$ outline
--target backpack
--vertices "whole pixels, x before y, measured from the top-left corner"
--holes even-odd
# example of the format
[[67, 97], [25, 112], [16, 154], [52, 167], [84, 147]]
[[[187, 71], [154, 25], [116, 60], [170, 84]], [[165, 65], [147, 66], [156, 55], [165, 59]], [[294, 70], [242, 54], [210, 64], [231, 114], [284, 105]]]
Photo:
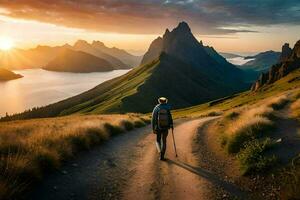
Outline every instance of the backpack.
[[158, 128], [161, 129], [168, 129], [169, 127], [169, 111], [167, 109], [161, 108], [160, 110], [159, 108], [158, 115]]

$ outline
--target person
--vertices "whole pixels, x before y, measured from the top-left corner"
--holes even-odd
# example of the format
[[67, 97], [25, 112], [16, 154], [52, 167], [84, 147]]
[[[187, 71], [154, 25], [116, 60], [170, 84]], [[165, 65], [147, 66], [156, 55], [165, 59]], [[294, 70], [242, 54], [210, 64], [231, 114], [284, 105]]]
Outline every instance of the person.
[[173, 121], [172, 116], [170, 111], [170, 107], [168, 103], [168, 99], [164, 97], [160, 97], [158, 100], [159, 104], [154, 107], [152, 114], [152, 125], [153, 133], [156, 134], [156, 146], [160, 155], [159, 157], [163, 162], [165, 159], [164, 157], [167, 145], [167, 142], [168, 130], [171, 129], [173, 130]]

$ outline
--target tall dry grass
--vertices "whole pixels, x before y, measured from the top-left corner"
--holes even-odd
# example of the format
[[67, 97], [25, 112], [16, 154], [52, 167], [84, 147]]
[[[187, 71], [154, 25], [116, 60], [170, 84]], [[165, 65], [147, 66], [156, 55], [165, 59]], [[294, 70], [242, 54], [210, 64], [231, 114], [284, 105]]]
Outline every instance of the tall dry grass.
[[289, 101], [288, 95], [286, 94], [276, 97], [271, 98], [266, 101], [265, 105], [269, 107], [271, 107], [276, 110], [282, 109]]
[[74, 156], [77, 152], [88, 149], [108, 139], [110, 136], [142, 126], [149, 122], [149, 118], [136, 114], [131, 114], [127, 115], [112, 115], [78, 116], [20, 121], [0, 123], [0, 199], [11, 199], [16, 197], [26, 190], [28, 186], [42, 179], [45, 174], [51, 170], [58, 169], [63, 161]]
[[291, 115], [292, 113], [292, 117], [299, 119], [300, 119], [300, 99], [298, 99], [292, 103], [290, 107], [290, 108], [292, 112]]
[[234, 120], [231, 120], [227, 126], [225, 132], [227, 140], [226, 143], [228, 153], [238, 153], [243, 146], [244, 146], [246, 142], [250, 140], [261, 136], [267, 130], [273, 128], [274, 124], [268, 117], [272, 115], [273, 109], [269, 107], [265, 106], [261, 106], [247, 109], [240, 113], [238, 117]]
[[276, 157], [272, 155], [273, 156], [264, 155], [268, 148], [275, 145], [268, 137], [275, 125], [273, 121], [275, 118], [275, 111], [284, 108], [290, 100], [287, 95], [282, 95], [282, 96], [270, 98], [257, 103], [251, 106], [247, 106], [229, 111], [226, 114], [222, 120], [223, 127], [221, 129], [224, 134], [221, 137], [221, 143], [226, 149], [228, 153], [236, 155], [239, 162], [241, 170], [243, 174], [249, 174], [263, 171], [272, 166], [274, 166], [277, 161]]

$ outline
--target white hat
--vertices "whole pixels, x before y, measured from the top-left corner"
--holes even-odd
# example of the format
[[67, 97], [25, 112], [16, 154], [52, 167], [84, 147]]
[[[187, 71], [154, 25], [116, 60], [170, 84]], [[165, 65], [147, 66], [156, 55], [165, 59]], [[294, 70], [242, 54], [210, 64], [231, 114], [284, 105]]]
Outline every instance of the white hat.
[[160, 97], [158, 100], [158, 101], [160, 104], [163, 103], [167, 103], [168, 101], [168, 99], [164, 97]]

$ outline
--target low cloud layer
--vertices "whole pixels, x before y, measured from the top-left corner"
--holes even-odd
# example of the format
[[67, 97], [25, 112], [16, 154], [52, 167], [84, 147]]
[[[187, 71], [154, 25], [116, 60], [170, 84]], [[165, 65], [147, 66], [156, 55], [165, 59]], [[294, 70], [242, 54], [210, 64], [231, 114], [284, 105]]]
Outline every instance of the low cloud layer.
[[104, 32], [130, 33], [137, 34], [158, 34], [162, 32], [164, 28], [175, 25], [180, 21], [184, 20], [191, 24], [194, 33], [203, 34], [230, 34], [238, 32], [256, 32], [250, 28], [254, 26], [285, 25], [300, 25], [300, 0], [242, 0], [244, 1], [236, 0], [0, 0], [0, 7], [6, 11], [1, 14], [10, 17], [35, 20], [71, 27], [95, 31]]

